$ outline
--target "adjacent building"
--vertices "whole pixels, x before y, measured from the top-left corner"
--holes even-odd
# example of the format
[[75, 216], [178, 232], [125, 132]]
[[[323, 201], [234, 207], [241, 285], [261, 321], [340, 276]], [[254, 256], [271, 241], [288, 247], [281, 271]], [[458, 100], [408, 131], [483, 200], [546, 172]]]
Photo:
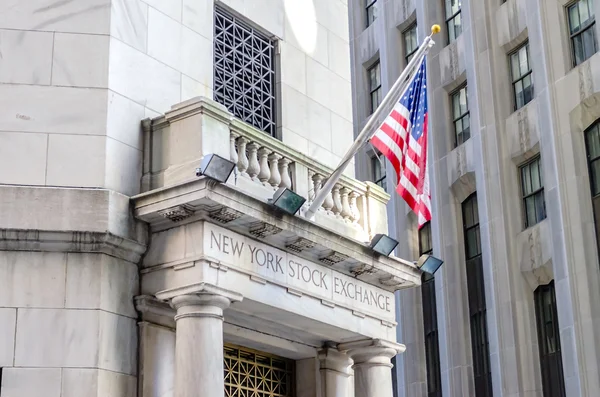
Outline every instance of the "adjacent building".
[[446, 262], [433, 278], [423, 276], [422, 287], [397, 293], [397, 337], [408, 349], [395, 359], [396, 396], [462, 397], [515, 396], [600, 396], [600, 341], [597, 330], [600, 323], [600, 299], [598, 206], [600, 91], [600, 62], [595, 15], [600, 13], [600, 3], [592, 0], [477, 0], [395, 1], [369, 0], [349, 3], [355, 133], [360, 130], [435, 23], [443, 28], [428, 56], [430, 171], [434, 219], [418, 232], [415, 217], [394, 193], [394, 172], [371, 150], [366, 150], [357, 160], [357, 178], [380, 183], [394, 197], [388, 209], [389, 223], [400, 243], [397, 255], [409, 259], [431, 252]]
[[[368, 245], [376, 234], [388, 232], [387, 203], [391, 197], [377, 184], [356, 179], [352, 164], [312, 220], [278, 211], [270, 200], [279, 189], [286, 188], [307, 199], [306, 208], [353, 141], [353, 125], [348, 10], [346, 0], [285, 1], [275, 0], [3, 0], [0, 4], [0, 334], [0, 397], [166, 397], [171, 396], [392, 397], [392, 358], [406, 349], [396, 340], [396, 290], [420, 285], [420, 272], [412, 262], [376, 254]], [[234, 168], [225, 182], [196, 175], [197, 166], [212, 154]]]

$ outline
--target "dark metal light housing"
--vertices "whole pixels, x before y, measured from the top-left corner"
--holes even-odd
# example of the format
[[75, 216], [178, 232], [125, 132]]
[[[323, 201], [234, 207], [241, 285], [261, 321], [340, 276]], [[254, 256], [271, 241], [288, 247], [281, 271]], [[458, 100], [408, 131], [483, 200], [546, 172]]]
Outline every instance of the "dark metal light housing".
[[385, 256], [389, 256], [393, 251], [399, 243], [395, 240], [388, 236], [384, 234], [378, 234], [371, 240], [370, 246], [373, 250], [381, 255]]
[[419, 259], [417, 263], [417, 267], [418, 267], [424, 272], [433, 275], [441, 266], [444, 262], [438, 258], [428, 254], [423, 254]]
[[221, 183], [225, 183], [231, 174], [235, 165], [234, 163], [216, 154], [207, 154], [203, 158], [199, 168], [196, 169], [196, 176], [205, 176]]
[[281, 210], [291, 215], [295, 215], [305, 203], [306, 199], [289, 189], [285, 187], [280, 187], [275, 193], [271, 201], [270, 201], [272, 205]]

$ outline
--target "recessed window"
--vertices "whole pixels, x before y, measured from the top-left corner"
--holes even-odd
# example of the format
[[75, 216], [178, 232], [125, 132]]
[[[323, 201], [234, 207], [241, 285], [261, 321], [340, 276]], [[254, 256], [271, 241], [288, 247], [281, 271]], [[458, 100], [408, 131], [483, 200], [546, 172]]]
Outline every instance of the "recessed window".
[[367, 27], [371, 25], [374, 22], [378, 15], [378, 9], [377, 0], [366, 0], [366, 9], [367, 23]]
[[215, 12], [214, 65], [214, 96], [216, 101], [222, 104], [236, 117], [273, 136], [276, 132], [275, 91], [275, 67], [274, 56], [275, 42], [260, 32], [252, 28], [239, 19], [216, 7]]
[[378, 60], [372, 67], [368, 69], [369, 88], [370, 94], [370, 115], [376, 110], [380, 103], [382, 98], [381, 97], [381, 78], [380, 63]]
[[445, 0], [445, 8], [446, 22], [448, 34], [448, 40], [451, 44], [462, 32], [461, 2], [461, 0]]
[[535, 301], [539, 351], [542, 376], [543, 394], [544, 397], [565, 397], [564, 379], [561, 354], [560, 335], [560, 330], [558, 322], [557, 310], [554, 281], [549, 284], [540, 286], [535, 290], [534, 295]]
[[531, 101], [534, 95], [534, 90], [532, 76], [532, 71], [529, 60], [529, 44], [527, 43], [510, 55], [511, 72], [514, 97], [515, 109], [519, 109]]
[[567, 8], [568, 20], [571, 41], [573, 61], [574, 65], [578, 65], [586, 60], [596, 53], [597, 49], [597, 42], [595, 32], [595, 17], [593, 4], [593, 0], [578, 0]]
[[[427, 382], [428, 397], [441, 397], [441, 385], [440, 364], [436, 301], [435, 290], [435, 279], [433, 275], [427, 273], [423, 273], [421, 286], [422, 298], [424, 330], [424, 336], [426, 360]], [[429, 222], [422, 226], [419, 232], [419, 255], [431, 254], [433, 250], [432, 244], [431, 227], [431, 223]]]
[[403, 33], [405, 46], [405, 59], [407, 66], [410, 61], [416, 52], [418, 48], [417, 37], [417, 25], [415, 24], [408, 29]]
[[466, 268], [471, 338], [475, 391], [474, 395], [481, 397], [493, 397], [492, 388], [488, 333], [486, 315], [485, 285], [484, 281], [477, 198], [476, 194], [473, 194], [462, 203], [463, 222], [465, 246]]
[[595, 224], [598, 252], [600, 252], [600, 240], [599, 236], [600, 226], [600, 149], [600, 130], [598, 122], [585, 131], [585, 140], [588, 164], [593, 209]]
[[455, 132], [455, 147], [460, 145], [470, 138], [470, 117], [468, 105], [467, 91], [467, 87], [466, 85], [455, 91], [451, 96], [451, 101], [454, 130]]
[[533, 226], [546, 218], [546, 213], [544, 193], [544, 187], [541, 166], [541, 158], [538, 156], [520, 167], [521, 180], [525, 223], [525, 228]]
[[385, 162], [380, 160], [380, 158], [376, 155], [371, 158], [373, 174], [373, 182], [387, 191], [386, 177], [386, 173]]

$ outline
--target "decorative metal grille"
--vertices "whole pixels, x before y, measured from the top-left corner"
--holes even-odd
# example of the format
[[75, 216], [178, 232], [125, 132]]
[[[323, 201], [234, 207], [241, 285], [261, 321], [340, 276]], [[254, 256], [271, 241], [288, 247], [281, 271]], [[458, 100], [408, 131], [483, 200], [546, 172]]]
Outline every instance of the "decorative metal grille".
[[293, 381], [294, 365], [293, 361], [235, 346], [227, 345], [224, 348], [224, 369], [225, 397], [294, 397]]
[[215, 12], [214, 68], [214, 92], [215, 100], [225, 106], [238, 118], [273, 136], [276, 130], [275, 115], [275, 98], [274, 91], [275, 81], [274, 58], [275, 42], [256, 30], [245, 24], [239, 19], [216, 7]]

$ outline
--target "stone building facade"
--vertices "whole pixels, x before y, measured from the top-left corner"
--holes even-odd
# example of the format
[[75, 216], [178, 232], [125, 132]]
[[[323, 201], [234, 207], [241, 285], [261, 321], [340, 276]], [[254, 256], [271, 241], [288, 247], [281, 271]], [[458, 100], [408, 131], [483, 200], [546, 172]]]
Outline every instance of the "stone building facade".
[[[392, 396], [391, 359], [406, 348], [396, 340], [394, 291], [419, 285], [421, 275], [412, 262], [374, 254], [367, 244], [377, 233], [387, 233], [387, 195], [379, 185], [354, 179], [354, 166], [349, 168], [313, 220], [279, 213], [269, 201], [277, 188], [288, 188], [310, 201], [353, 140], [348, 14], [347, 1], [213, 0], [3, 0], [0, 4], [0, 336], [0, 397], [323, 396]], [[195, 174], [195, 169], [209, 153], [233, 162], [234, 171], [224, 184]]]
[[[396, 358], [396, 396], [600, 396], [600, 284], [598, 246], [598, 171], [597, 167], [600, 75], [596, 17], [600, 12], [599, 1], [541, 0], [492, 0], [386, 1], [349, 2], [355, 129], [359, 132], [378, 100], [387, 92], [433, 24], [443, 26], [428, 56], [430, 142], [429, 153], [433, 208], [433, 221], [418, 233], [414, 216], [400, 198], [394, 197], [388, 213], [400, 245], [397, 255], [412, 259], [429, 250], [446, 262], [432, 280], [423, 279], [423, 287], [397, 292], [397, 336], [407, 347], [406, 353]], [[388, 191], [394, 196], [393, 169], [382, 167], [369, 149], [356, 159], [359, 178], [385, 181]]]

